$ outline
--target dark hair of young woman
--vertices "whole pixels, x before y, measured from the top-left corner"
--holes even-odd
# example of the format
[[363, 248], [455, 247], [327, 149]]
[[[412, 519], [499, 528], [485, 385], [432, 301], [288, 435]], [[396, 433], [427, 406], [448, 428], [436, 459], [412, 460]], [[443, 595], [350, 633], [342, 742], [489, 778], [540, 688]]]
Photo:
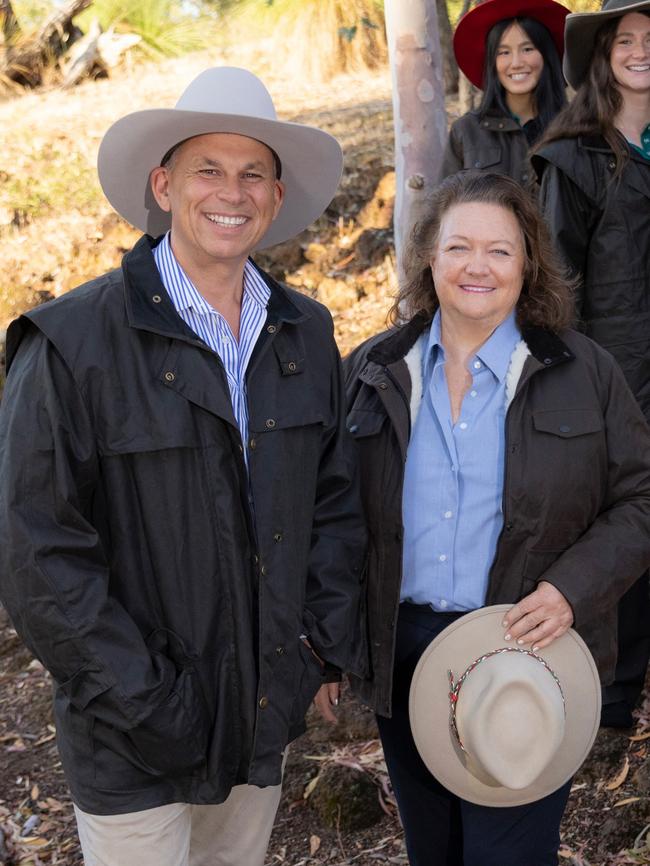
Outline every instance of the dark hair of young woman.
[[542, 73], [534, 94], [537, 113], [542, 129], [546, 127], [560, 110], [566, 105], [565, 82], [562, 72], [561, 64], [553, 38], [545, 26], [533, 18], [523, 17], [505, 19], [496, 23], [491, 29], [488, 35], [485, 59], [483, 97], [478, 109], [481, 117], [491, 110], [507, 115], [509, 111], [506, 101], [506, 92], [499, 80], [496, 70], [496, 62], [497, 52], [504, 32], [515, 22], [519, 25], [542, 55], [544, 62]]
[[[536, 145], [536, 150], [553, 141], [587, 135], [600, 135], [605, 139], [615, 155], [616, 167], [613, 177], [618, 177], [629, 157], [629, 148], [623, 136], [615, 127], [614, 120], [622, 107], [623, 99], [611, 69], [610, 57], [620, 19], [616, 17], [603, 23], [596, 34], [591, 62], [587, 76], [576, 92], [574, 99], [557, 116]], [[650, 17], [650, 13], [645, 12], [640, 13]]]

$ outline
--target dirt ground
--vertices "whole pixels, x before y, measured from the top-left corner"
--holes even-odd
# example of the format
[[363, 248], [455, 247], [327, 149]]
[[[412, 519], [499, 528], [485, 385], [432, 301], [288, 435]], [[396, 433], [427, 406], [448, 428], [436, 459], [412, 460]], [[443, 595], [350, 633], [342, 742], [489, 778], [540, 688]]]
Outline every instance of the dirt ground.
[[[173, 103], [183, 86], [201, 69], [233, 58], [203, 55], [173, 62], [164, 69], [148, 66], [122, 72], [112, 80], [85, 84], [72, 93], [54, 91], [0, 104], [0, 146], [4, 155], [0, 191], [0, 332], [16, 313], [117, 264], [137, 236], [102, 201], [91, 172], [101, 134], [111, 121], [130, 110]], [[390, 218], [394, 192], [390, 84], [387, 72], [345, 77], [323, 85], [283, 80], [270, 65], [237, 57], [237, 62], [257, 70], [269, 83], [282, 117], [318, 125], [338, 136], [345, 149], [345, 172], [340, 191], [326, 215], [297, 240], [258, 258], [261, 264], [327, 303], [334, 314], [337, 338], [343, 352], [383, 327], [395, 284]], [[292, 747], [287, 766], [283, 798], [268, 852], [267, 866], [375, 866], [380, 863], [407, 864], [402, 835], [381, 755], [372, 715], [345, 696], [340, 724], [333, 730], [312, 717], [309, 732]], [[0, 866], [81, 864], [72, 813], [55, 746], [50, 707], [51, 687], [47, 674], [20, 644], [0, 607]], [[577, 866], [620, 866], [650, 862], [650, 760], [646, 757], [650, 735], [650, 701], [639, 709], [636, 729], [620, 732], [602, 730], [588, 760], [576, 778], [563, 825], [559, 863]], [[346, 799], [328, 825], [316, 808], [319, 774], [334, 765], [361, 776], [369, 784], [379, 820], [364, 829], [348, 830], [351, 807]], [[16, 187], [26, 175], [32, 180], [30, 205], [16, 207]], [[33, 204], [35, 188], [41, 197]]]

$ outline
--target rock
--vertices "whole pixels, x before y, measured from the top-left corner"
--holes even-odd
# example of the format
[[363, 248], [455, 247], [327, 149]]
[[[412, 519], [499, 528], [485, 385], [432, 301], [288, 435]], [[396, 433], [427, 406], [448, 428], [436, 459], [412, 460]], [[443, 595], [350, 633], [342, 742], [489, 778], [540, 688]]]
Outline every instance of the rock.
[[346, 832], [362, 830], [379, 822], [385, 814], [378, 800], [378, 789], [367, 774], [354, 768], [332, 763], [325, 766], [319, 774], [317, 783], [309, 798], [309, 803], [326, 826]]

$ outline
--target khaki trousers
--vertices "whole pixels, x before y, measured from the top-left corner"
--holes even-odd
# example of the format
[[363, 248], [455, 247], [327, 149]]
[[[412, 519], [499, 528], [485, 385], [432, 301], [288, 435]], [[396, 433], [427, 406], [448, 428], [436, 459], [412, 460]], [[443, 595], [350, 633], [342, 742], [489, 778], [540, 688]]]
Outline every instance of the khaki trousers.
[[85, 866], [263, 866], [269, 840], [281, 794], [281, 785], [261, 789], [253, 786], [242, 785], [234, 788], [226, 801], [218, 805], [204, 805], [172, 804], [132, 813], [104, 816], [87, 814], [74, 806]]

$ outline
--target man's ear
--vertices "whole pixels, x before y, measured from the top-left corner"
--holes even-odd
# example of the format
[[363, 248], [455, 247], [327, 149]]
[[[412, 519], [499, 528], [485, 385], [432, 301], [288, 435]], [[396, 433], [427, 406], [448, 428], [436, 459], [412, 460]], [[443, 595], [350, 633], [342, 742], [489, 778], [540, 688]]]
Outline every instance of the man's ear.
[[159, 166], [152, 170], [150, 177], [150, 181], [152, 192], [157, 203], [164, 212], [170, 212], [171, 206], [169, 199], [169, 184], [170, 180], [169, 173], [169, 169], [165, 167]]
[[280, 181], [276, 179], [275, 184], [274, 195], [275, 203], [273, 215], [272, 219], [275, 220], [279, 212], [283, 202], [285, 189], [284, 184]]

